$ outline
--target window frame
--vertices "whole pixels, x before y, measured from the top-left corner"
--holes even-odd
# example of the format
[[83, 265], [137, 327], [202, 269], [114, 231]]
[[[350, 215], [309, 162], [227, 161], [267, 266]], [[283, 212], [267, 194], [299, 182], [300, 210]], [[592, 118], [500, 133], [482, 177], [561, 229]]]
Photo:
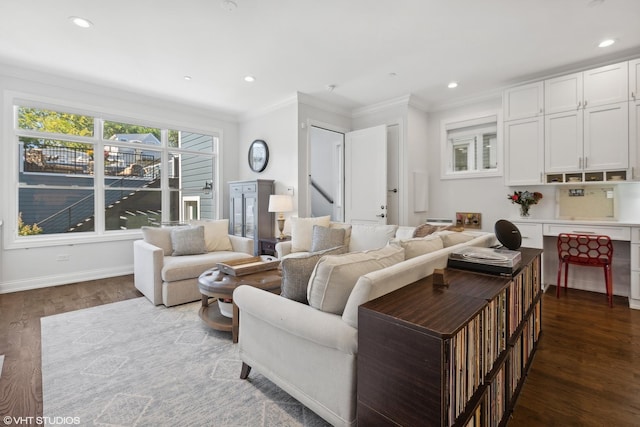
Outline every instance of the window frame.
[[[117, 230], [107, 230], [105, 222], [105, 178], [103, 162], [96, 162], [96, 167], [93, 173], [93, 186], [83, 186], [79, 188], [92, 190], [94, 197], [94, 230], [77, 233], [60, 233], [19, 236], [17, 224], [19, 213], [18, 195], [21, 188], [34, 188], [30, 186], [21, 186], [19, 178], [21, 167], [18, 158], [20, 154], [20, 137], [55, 139], [72, 142], [91, 143], [94, 147], [94, 152], [101, 152], [109, 141], [103, 139], [103, 122], [114, 121], [161, 129], [161, 146], [148, 146], [151, 149], [160, 151], [162, 164], [167, 164], [169, 152], [177, 152], [202, 155], [203, 152], [190, 150], [179, 147], [171, 147], [168, 141], [168, 129], [210, 136], [213, 140], [211, 156], [214, 173], [212, 178], [215, 182], [211, 191], [214, 202], [214, 220], [222, 215], [222, 176], [220, 156], [223, 139], [222, 128], [202, 128], [178, 122], [151, 120], [143, 115], [129, 116], [115, 114], [80, 103], [72, 103], [57, 99], [53, 99], [6, 90], [4, 94], [4, 121], [7, 125], [4, 134], [8, 143], [5, 147], [5, 187], [7, 198], [7, 205], [3, 211], [5, 216], [3, 238], [6, 249], [28, 248], [128, 240], [141, 237], [141, 229]], [[51, 133], [18, 128], [18, 107], [36, 108], [94, 117], [94, 126], [93, 137]], [[169, 189], [168, 173], [162, 173], [160, 190], [152, 189], [162, 193], [162, 222], [169, 222], [170, 191], [183, 191]]]
[[[440, 164], [441, 174], [441, 179], [461, 179], [491, 177], [499, 177], [503, 175], [503, 156], [502, 129], [502, 114], [500, 110], [486, 112], [454, 118], [449, 118], [441, 120], [441, 141], [440, 146], [441, 160]], [[473, 135], [474, 131], [465, 132], [464, 128], [471, 128], [483, 126], [490, 127], [495, 125], [496, 135], [496, 168], [488, 169], [477, 169], [462, 171], [455, 171], [453, 163], [453, 145], [449, 143], [449, 136], [450, 132], [457, 133], [461, 136], [466, 134]], [[473, 156], [473, 161], [481, 167], [479, 154], [483, 151], [482, 140], [480, 140], [474, 149], [469, 151]], [[476, 136], [485, 135], [478, 132]]]

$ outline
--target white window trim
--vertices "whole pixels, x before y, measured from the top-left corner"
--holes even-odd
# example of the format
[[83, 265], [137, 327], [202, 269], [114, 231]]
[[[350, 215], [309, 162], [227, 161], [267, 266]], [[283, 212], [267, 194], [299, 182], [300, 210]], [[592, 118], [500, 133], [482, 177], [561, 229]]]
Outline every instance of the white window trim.
[[[440, 152], [441, 156], [440, 169], [440, 178], [444, 180], [455, 179], [464, 179], [490, 177], [498, 177], [503, 175], [503, 153], [502, 130], [502, 112], [498, 110], [459, 117], [442, 119], [440, 128], [441, 130], [441, 137]], [[453, 172], [451, 163], [452, 155], [451, 148], [448, 143], [447, 132], [451, 130], [485, 124], [496, 124], [497, 146], [496, 150], [497, 164], [496, 169]]]
[[[14, 106], [19, 105], [94, 116], [106, 121], [115, 121], [138, 124], [165, 129], [178, 129], [182, 131], [205, 134], [217, 138], [217, 150], [213, 153], [216, 206], [216, 216], [221, 217], [223, 210], [222, 205], [223, 201], [221, 149], [223, 144], [223, 130], [216, 128], [199, 128], [192, 125], [167, 120], [160, 122], [156, 119], [150, 119], [143, 114], [126, 116], [114, 114], [102, 108], [95, 107], [82, 102], [74, 102], [10, 90], [3, 90], [3, 104], [4, 140], [9, 142], [5, 148], [6, 155], [2, 163], [4, 190], [7, 202], [5, 209], [0, 209], [0, 214], [4, 217], [2, 234], [4, 249], [23, 249], [93, 243], [99, 243], [137, 239], [141, 237], [141, 229], [125, 230], [105, 230], [99, 233], [97, 231], [80, 233], [25, 236], [18, 236], [17, 224], [19, 213], [18, 198], [18, 180], [19, 166], [15, 159], [19, 156], [16, 131], [17, 117], [14, 113]], [[168, 146], [163, 138], [162, 152], [165, 157], [172, 149], [188, 153], [192, 151]], [[95, 221], [104, 220], [104, 199], [100, 197], [102, 208], [95, 213]], [[93, 139], [99, 143], [102, 139], [102, 126], [95, 126]], [[104, 192], [104, 181], [94, 183], [94, 192]], [[166, 187], [162, 192], [163, 210], [168, 212], [164, 205], [170, 190]], [[60, 139], [71, 140], [77, 137], [70, 135], [60, 135]]]

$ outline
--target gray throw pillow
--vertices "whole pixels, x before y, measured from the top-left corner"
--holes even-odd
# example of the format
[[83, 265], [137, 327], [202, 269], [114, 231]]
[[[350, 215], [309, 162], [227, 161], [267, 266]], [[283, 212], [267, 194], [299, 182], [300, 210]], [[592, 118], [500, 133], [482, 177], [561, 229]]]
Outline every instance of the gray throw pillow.
[[301, 303], [308, 304], [307, 297], [307, 289], [309, 280], [315, 266], [322, 256], [327, 255], [335, 255], [342, 254], [347, 252], [347, 247], [343, 245], [310, 254], [302, 257], [290, 257], [282, 259], [280, 266], [282, 273], [281, 296]]
[[341, 228], [332, 228], [315, 225], [313, 227], [311, 252], [316, 252], [340, 246], [344, 244], [345, 229]]
[[206, 253], [206, 246], [204, 236], [204, 226], [197, 226], [195, 227], [177, 227], [171, 230], [172, 249], [173, 248], [172, 256], [194, 255]]

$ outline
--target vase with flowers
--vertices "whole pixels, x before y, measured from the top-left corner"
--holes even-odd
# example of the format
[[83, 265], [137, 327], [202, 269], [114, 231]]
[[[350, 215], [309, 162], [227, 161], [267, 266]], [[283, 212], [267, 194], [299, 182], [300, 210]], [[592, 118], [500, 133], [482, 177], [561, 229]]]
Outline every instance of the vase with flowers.
[[530, 215], [529, 210], [530, 206], [536, 204], [543, 198], [542, 194], [538, 192], [520, 191], [514, 191], [512, 195], [508, 195], [508, 199], [514, 204], [520, 204], [520, 213], [522, 217], [527, 217]]

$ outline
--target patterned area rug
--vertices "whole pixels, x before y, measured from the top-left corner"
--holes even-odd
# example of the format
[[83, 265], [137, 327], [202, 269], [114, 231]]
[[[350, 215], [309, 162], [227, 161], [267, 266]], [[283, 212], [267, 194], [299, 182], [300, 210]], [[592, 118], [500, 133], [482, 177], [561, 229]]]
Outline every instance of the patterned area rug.
[[198, 316], [199, 302], [171, 308], [155, 307], [144, 297], [42, 318], [42, 363], [44, 414], [50, 425], [157, 426], [322, 426], [328, 425], [314, 413], [256, 372], [251, 373], [248, 380], [239, 380], [241, 362], [229, 333], [214, 331], [204, 325]]

